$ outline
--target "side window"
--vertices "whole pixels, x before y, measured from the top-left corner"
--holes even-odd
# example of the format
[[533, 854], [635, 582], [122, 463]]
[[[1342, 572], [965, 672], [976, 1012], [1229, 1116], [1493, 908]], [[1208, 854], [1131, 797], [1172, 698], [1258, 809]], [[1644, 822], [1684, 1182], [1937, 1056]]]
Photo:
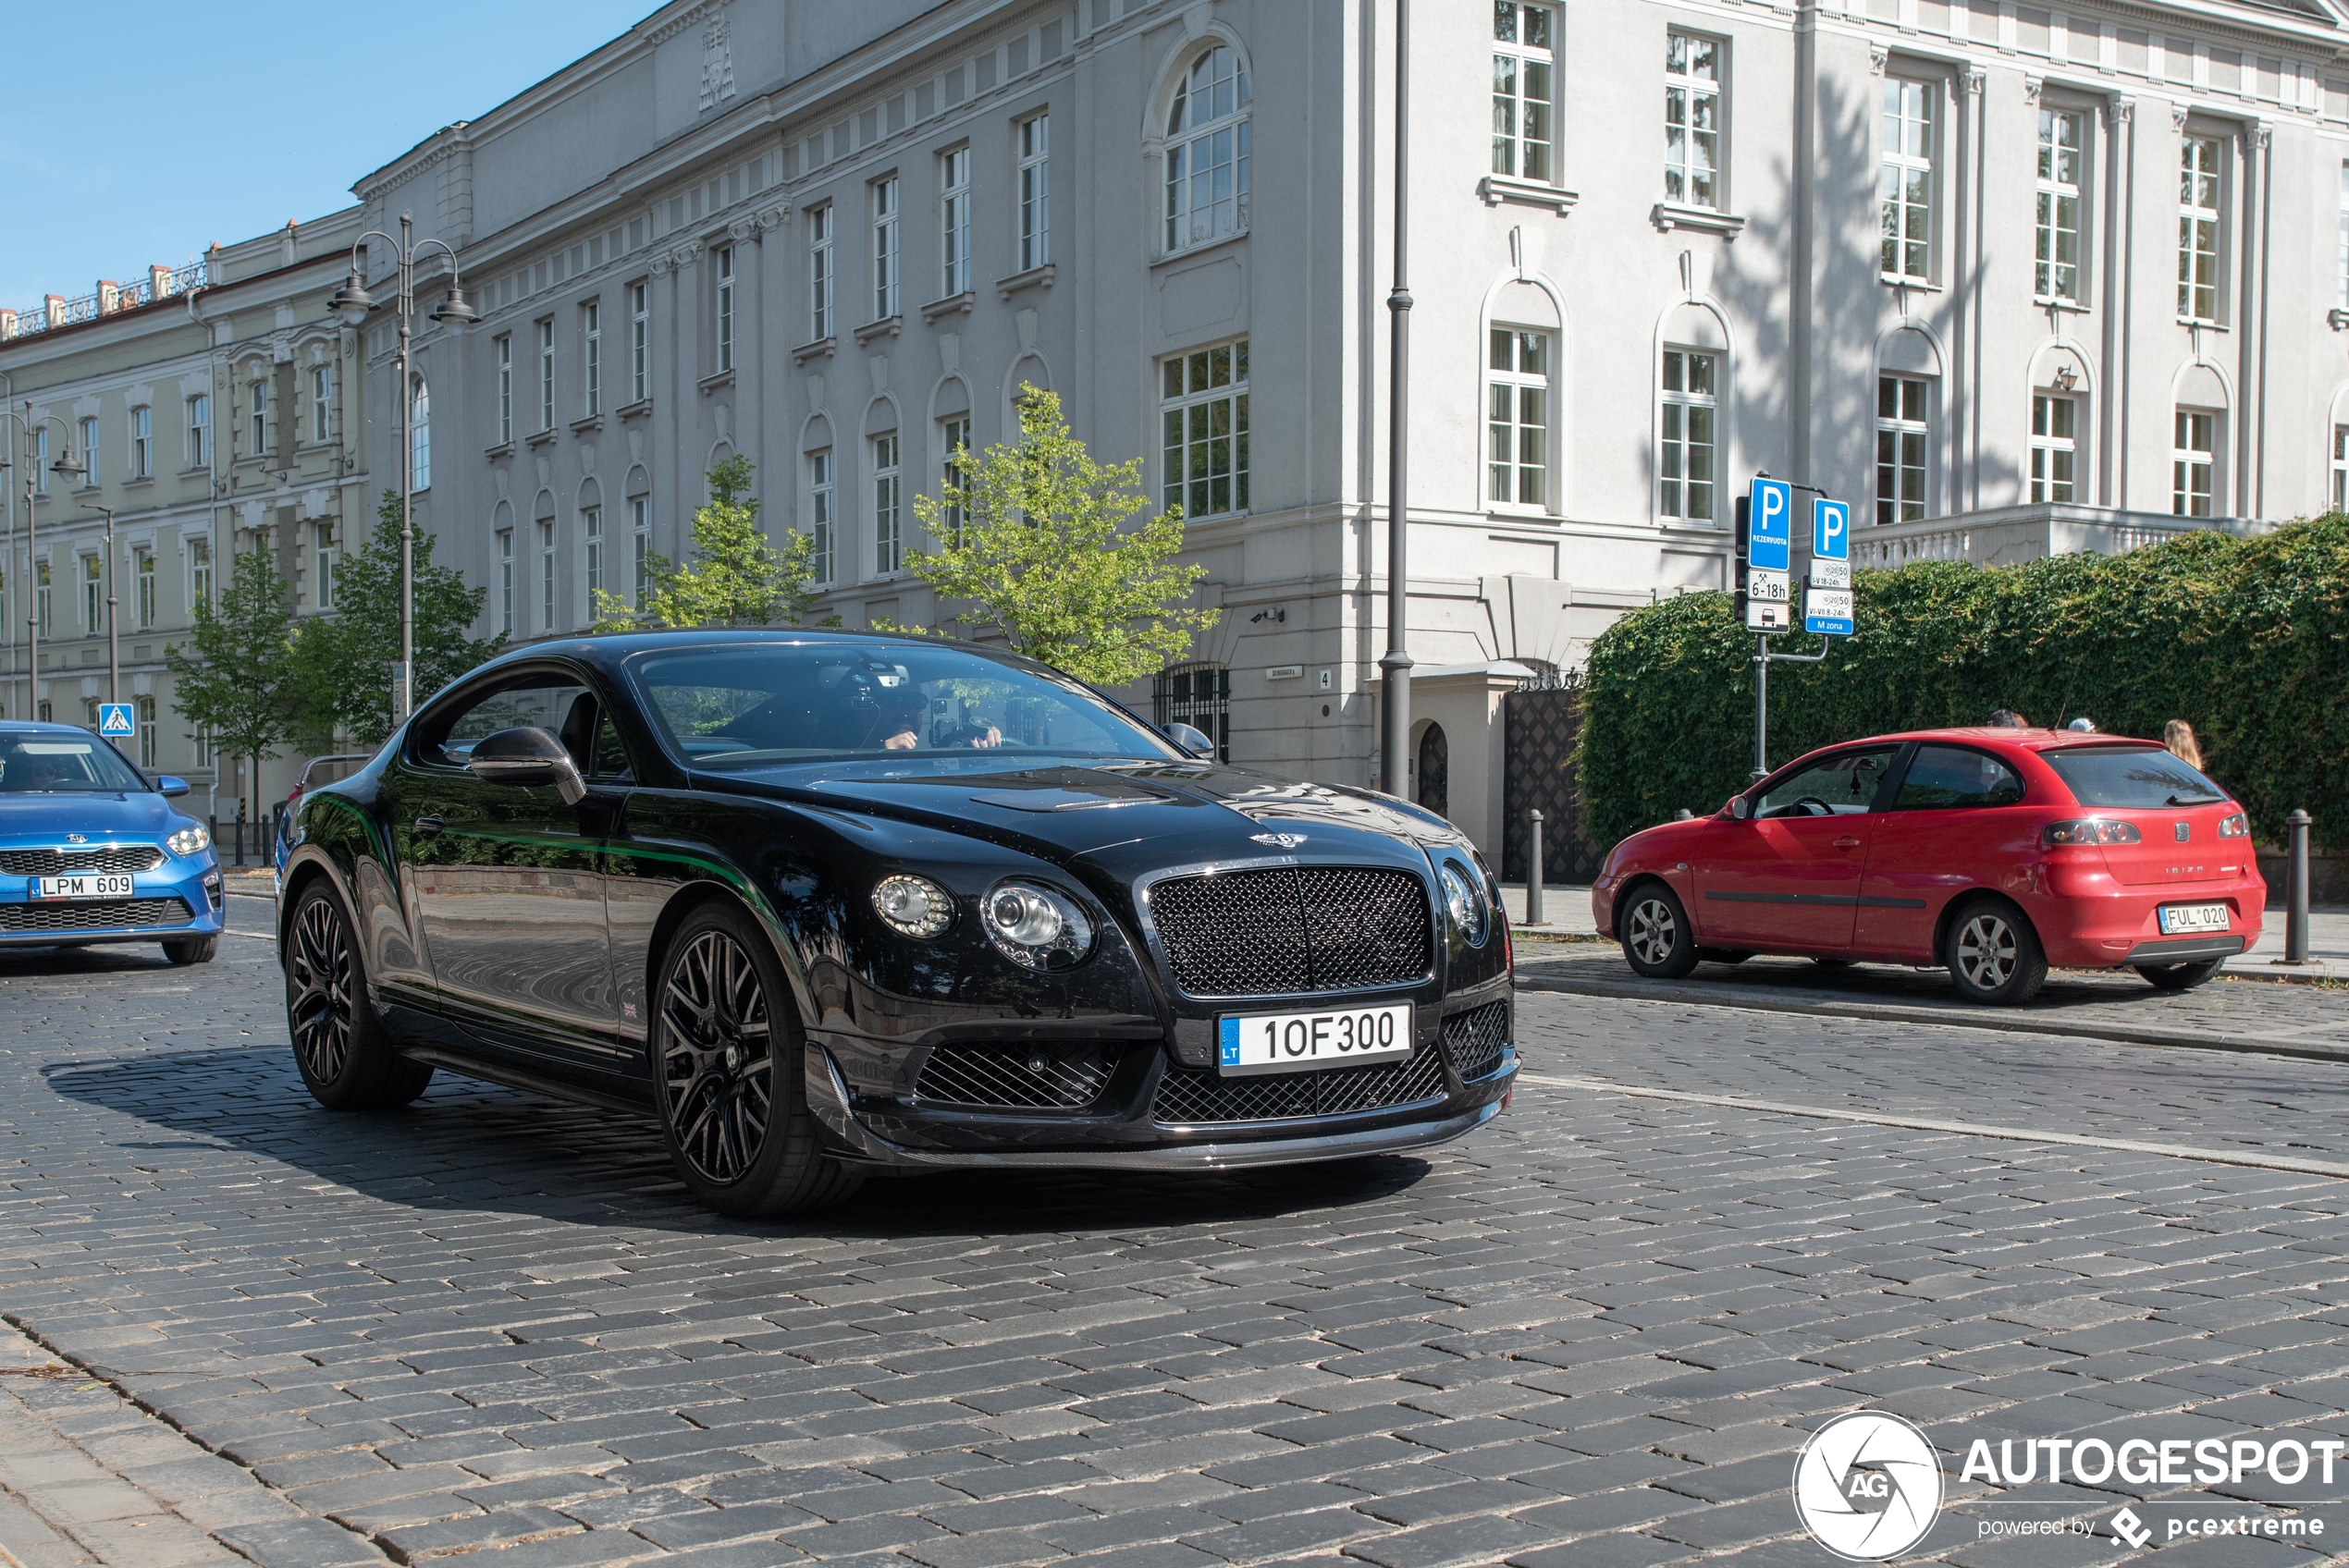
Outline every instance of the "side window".
[[474, 743], [504, 729], [529, 726], [544, 729], [562, 738], [575, 758], [583, 753], [595, 714], [594, 699], [584, 686], [575, 681], [560, 681], [542, 673], [471, 696], [440, 714], [428, 716], [418, 729], [417, 754], [422, 762], [462, 767]]
[[1923, 744], [1912, 758], [1895, 803], [1895, 810], [1951, 809], [2003, 806], [2019, 802], [2023, 798], [2024, 787], [2018, 775], [2004, 763], [1986, 753], [1959, 747]]
[[1773, 781], [1759, 800], [1754, 815], [1758, 817], [1793, 817], [1850, 815], [1870, 811], [1896, 751], [1893, 747], [1842, 752], [1826, 756]]
[[624, 778], [631, 773], [630, 758], [609, 712], [599, 714], [591, 767], [585, 769], [591, 777], [605, 778]]

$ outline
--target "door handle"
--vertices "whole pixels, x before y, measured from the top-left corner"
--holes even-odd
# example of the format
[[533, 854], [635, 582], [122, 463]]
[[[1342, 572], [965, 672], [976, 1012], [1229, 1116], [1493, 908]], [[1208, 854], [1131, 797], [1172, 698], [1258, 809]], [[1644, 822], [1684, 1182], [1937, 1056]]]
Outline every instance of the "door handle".
[[428, 839], [437, 836], [445, 829], [445, 821], [441, 816], [436, 815], [423, 816], [415, 819], [412, 827], [414, 838], [421, 839]]
[[1861, 840], [1854, 836], [1845, 835], [1839, 837], [1833, 841], [1833, 845], [1839, 850], [1849, 851], [1860, 847]]

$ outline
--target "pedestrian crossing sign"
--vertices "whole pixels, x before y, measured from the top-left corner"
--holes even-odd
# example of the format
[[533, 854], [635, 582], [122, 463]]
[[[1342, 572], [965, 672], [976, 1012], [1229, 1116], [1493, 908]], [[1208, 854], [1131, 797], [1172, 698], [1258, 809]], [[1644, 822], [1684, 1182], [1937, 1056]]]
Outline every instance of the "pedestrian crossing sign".
[[99, 705], [99, 733], [106, 739], [130, 739], [135, 733], [132, 704], [121, 703], [106, 703]]

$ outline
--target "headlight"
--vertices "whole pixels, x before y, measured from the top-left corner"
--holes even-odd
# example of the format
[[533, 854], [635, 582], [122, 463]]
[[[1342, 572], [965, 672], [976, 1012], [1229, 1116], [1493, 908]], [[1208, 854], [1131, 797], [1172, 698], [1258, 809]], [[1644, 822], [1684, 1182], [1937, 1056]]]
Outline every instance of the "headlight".
[[916, 937], [934, 937], [948, 929], [955, 916], [953, 896], [940, 885], [921, 876], [900, 874], [882, 878], [871, 893], [875, 909], [885, 923], [902, 934]]
[[211, 839], [207, 828], [199, 825], [178, 829], [166, 839], [166, 847], [174, 855], [186, 856], [199, 852], [209, 846]]
[[1487, 935], [1487, 908], [1482, 895], [1454, 864], [1446, 864], [1440, 868], [1439, 878], [1448, 914], [1455, 927], [1470, 946], [1481, 946]]
[[1006, 882], [990, 891], [983, 904], [983, 923], [990, 940], [1001, 953], [1027, 968], [1044, 970], [1066, 969], [1080, 962], [1090, 950], [1094, 935], [1088, 919], [1072, 900], [1052, 889], [1032, 883]]

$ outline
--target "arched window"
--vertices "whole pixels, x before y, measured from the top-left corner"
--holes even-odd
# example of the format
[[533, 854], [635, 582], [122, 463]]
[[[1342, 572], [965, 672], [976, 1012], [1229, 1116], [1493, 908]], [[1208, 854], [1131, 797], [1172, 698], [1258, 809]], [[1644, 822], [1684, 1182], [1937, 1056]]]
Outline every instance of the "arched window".
[[1249, 88], [1247, 72], [1236, 50], [1227, 45], [1215, 48], [1194, 63], [1175, 93], [1167, 126], [1165, 250], [1170, 253], [1245, 232], [1248, 227]]
[[1229, 714], [1230, 679], [1227, 668], [1212, 663], [1194, 663], [1174, 667], [1157, 675], [1153, 694], [1153, 721], [1162, 728], [1173, 723], [1187, 723], [1205, 733], [1216, 745], [1216, 761], [1229, 762]]
[[424, 378], [418, 375], [412, 382], [410, 419], [411, 471], [411, 487], [414, 490], [427, 489], [430, 484], [429, 390]]

